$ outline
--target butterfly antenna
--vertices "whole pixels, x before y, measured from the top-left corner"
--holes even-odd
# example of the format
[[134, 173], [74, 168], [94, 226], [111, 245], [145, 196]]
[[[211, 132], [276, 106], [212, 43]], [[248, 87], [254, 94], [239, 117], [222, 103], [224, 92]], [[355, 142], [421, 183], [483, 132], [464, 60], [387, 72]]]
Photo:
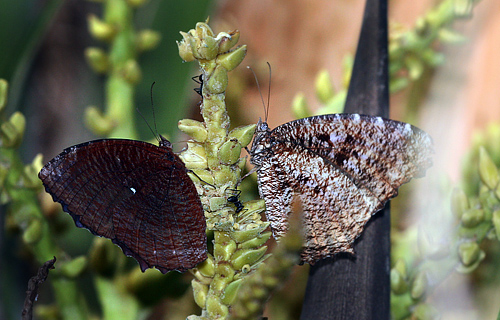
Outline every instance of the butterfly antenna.
[[259, 93], [261, 98], [262, 104], [264, 106], [265, 122], [267, 122], [267, 112], [265, 103], [262, 95], [262, 91], [261, 91], [259, 83], [256, 75], [252, 68], [249, 66], [246, 67], [249, 69], [250, 69], [254, 76], [255, 81], [258, 88]]
[[214, 188], [215, 189], [217, 189], [216, 186], [209, 183], [205, 181], [194, 172], [193, 170], [187, 169], [187, 172], [190, 173], [191, 173], [202, 182]]
[[267, 123], [268, 114], [270, 106], [270, 100], [271, 84], [272, 74], [272, 70], [271, 66], [269, 62], [267, 62], [267, 63], [269, 70], [269, 78], [268, 91], [267, 108], [265, 115], [265, 119]]
[[156, 82], [153, 82], [151, 86], [150, 91], [151, 104], [153, 117], [154, 125], [156, 133], [156, 136], [159, 137], [157, 126], [155, 114], [155, 111], [153, 99], [153, 88]]
[[160, 141], [156, 134], [152, 129], [150, 125], [143, 114], [141, 112], [138, 107], [137, 109], [136, 107], [136, 110], [142, 118], [147, 125], [150, 130], [158, 141]]

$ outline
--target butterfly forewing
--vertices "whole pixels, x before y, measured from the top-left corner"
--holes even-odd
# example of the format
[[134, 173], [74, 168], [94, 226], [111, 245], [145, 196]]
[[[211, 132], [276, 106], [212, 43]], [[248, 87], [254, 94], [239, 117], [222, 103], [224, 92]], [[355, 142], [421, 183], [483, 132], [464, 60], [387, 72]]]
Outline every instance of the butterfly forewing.
[[135, 258], [143, 271], [148, 268], [155, 267], [164, 273], [171, 270], [185, 271], [206, 259], [206, 246], [205, 223], [202, 206], [194, 185], [187, 174], [183, 163], [165, 143], [159, 147], [148, 143], [131, 140], [110, 139], [93, 141], [68, 148], [42, 168], [39, 175], [45, 186], [47, 192], [53, 196], [54, 201], [60, 202], [64, 210], [72, 216], [77, 226], [86, 228], [94, 234], [108, 238], [121, 247], [124, 253]]
[[382, 209], [388, 200], [397, 195], [397, 189], [412, 178], [422, 176], [431, 164], [432, 143], [430, 137], [422, 131], [408, 124], [376, 117], [344, 114], [311, 117], [290, 122], [269, 131], [266, 124], [260, 124], [252, 149], [252, 162], [257, 166], [259, 190], [266, 203], [266, 214], [276, 237], [282, 236], [288, 228], [288, 218], [294, 193], [298, 195], [302, 204], [305, 236], [304, 250], [302, 254], [303, 261], [311, 263], [339, 252], [352, 252], [352, 244], [362, 231], [366, 223], [374, 213]]

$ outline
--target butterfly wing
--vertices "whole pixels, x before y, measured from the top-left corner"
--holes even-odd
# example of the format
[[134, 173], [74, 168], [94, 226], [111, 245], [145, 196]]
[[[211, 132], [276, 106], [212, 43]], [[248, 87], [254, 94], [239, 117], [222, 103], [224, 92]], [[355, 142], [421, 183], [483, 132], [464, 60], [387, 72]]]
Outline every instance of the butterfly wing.
[[67, 148], [43, 167], [39, 174], [47, 192], [51, 194], [54, 200], [62, 204], [63, 210], [69, 213], [74, 219], [76, 226], [86, 228], [94, 234], [108, 238], [121, 247], [124, 253], [135, 258], [143, 271], [148, 268], [156, 267], [163, 273], [173, 270], [186, 271], [206, 259], [206, 227], [202, 206], [193, 183], [187, 174], [183, 162], [166, 146], [156, 146], [145, 142], [130, 140], [111, 139], [93, 141]]
[[[266, 212], [275, 236], [279, 237], [285, 233], [292, 200], [291, 191], [298, 194], [302, 203], [305, 238], [304, 250], [302, 254], [303, 261], [311, 263], [339, 252], [352, 252], [352, 244], [362, 231], [364, 226], [373, 214], [382, 209], [388, 200], [397, 195], [397, 189], [412, 178], [423, 176], [427, 168], [431, 166], [432, 141], [426, 133], [405, 123], [375, 117], [345, 114], [312, 117], [290, 122], [275, 128], [268, 136], [256, 141], [265, 146], [267, 160], [262, 162], [262, 166], [258, 171], [260, 192], [266, 203]], [[282, 196], [278, 185], [287, 186]], [[271, 166], [273, 170], [266, 170]]]

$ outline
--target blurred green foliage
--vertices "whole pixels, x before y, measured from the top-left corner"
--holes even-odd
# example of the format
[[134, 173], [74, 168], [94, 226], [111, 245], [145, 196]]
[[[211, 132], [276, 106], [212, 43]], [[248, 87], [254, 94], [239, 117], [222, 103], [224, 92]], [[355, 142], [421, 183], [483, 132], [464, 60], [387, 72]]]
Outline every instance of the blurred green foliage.
[[[0, 319], [17, 319], [20, 315], [28, 278], [36, 271], [36, 267], [54, 255], [58, 257], [55, 271], [50, 273], [48, 282], [43, 286], [36, 312], [40, 318], [88, 319], [87, 312], [104, 312], [106, 317], [130, 318], [134, 319], [150, 312], [150, 307], [167, 296], [178, 297], [185, 293], [189, 285], [180, 274], [161, 275], [156, 273], [136, 274], [137, 265], [129, 260], [110, 242], [104, 244], [97, 238], [87, 256], [85, 248], [89, 248], [89, 240], [94, 238], [88, 232], [74, 228], [70, 218], [53, 206], [42, 216], [37, 198], [41, 185], [35, 181], [42, 162], [39, 156], [33, 165], [24, 166], [22, 156], [18, 151], [24, 132], [24, 126], [19, 127], [19, 119], [24, 117], [18, 113], [10, 116], [15, 110], [24, 110], [28, 123], [37, 121], [30, 118], [32, 108], [27, 103], [38, 98], [26, 96], [28, 83], [34, 82], [33, 71], [38, 68], [37, 59], [48, 47], [42, 45], [49, 33], [69, 27], [74, 20], [66, 20], [67, 24], [56, 24], [58, 15], [69, 6], [83, 7], [90, 10], [72, 12], [80, 17], [95, 11], [98, 16], [102, 4], [85, 2], [48, 1], [44, 3], [33, 1], [5, 1], [0, 3], [0, 75], [10, 83], [7, 100], [7, 90], [1, 94], [7, 104], [2, 110], [1, 119], [3, 128], [0, 155], [2, 166], [2, 216], [0, 275]], [[207, 19], [211, 1], [169, 1], [151, 0], [135, 12], [133, 20], [135, 30], [153, 29], [161, 33], [162, 39], [156, 50], [141, 55], [137, 63], [145, 76], [135, 89], [137, 93], [132, 104], [141, 108], [150, 107], [150, 86], [156, 80], [154, 93], [156, 117], [159, 132], [172, 135], [177, 131], [177, 121], [186, 111], [186, 92], [190, 92], [192, 67], [180, 62], [175, 41], [179, 39], [179, 31], [191, 27], [197, 21]], [[144, 137], [152, 135], [143, 120], [137, 121], [140, 135]], [[101, 45], [82, 36], [79, 46]], [[94, 262], [106, 251], [113, 260], [104, 260], [104, 265]], [[87, 99], [103, 105], [99, 100], [103, 92]], [[21, 260], [32, 260], [33, 269], [27, 267]], [[83, 114], [84, 105], [79, 104], [73, 107], [80, 109], [79, 114]], [[89, 277], [89, 268], [95, 271], [97, 276]], [[58, 304], [44, 305], [55, 298]], [[20, 189], [19, 181], [29, 189]], [[27, 145], [31, 135], [24, 135]], [[90, 301], [90, 311], [84, 300]], [[138, 116], [137, 111], [133, 110], [133, 117]], [[100, 82], [99, 77], [95, 75], [95, 81]], [[70, 15], [66, 19], [76, 18]]]

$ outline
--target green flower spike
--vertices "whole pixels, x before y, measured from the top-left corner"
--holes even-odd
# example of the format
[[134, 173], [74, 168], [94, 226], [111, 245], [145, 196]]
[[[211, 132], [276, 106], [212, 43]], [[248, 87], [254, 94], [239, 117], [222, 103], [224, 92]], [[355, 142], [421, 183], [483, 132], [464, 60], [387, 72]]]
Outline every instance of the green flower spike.
[[244, 278], [234, 304], [231, 310], [231, 315], [230, 319], [256, 319], [262, 314], [266, 301], [273, 290], [287, 279], [291, 271], [291, 267], [297, 264], [299, 261], [300, 252], [302, 248], [302, 239], [299, 224], [294, 222], [301, 220], [291, 218], [292, 223], [286, 236], [280, 240], [278, 247], [273, 251], [273, 255], [269, 256], [264, 256], [261, 260], [268, 259], [263, 263], [259, 263], [254, 271], [255, 266], [250, 268], [250, 276]]
[[[30, 251], [36, 260], [41, 264], [57, 255], [58, 268], [67, 258], [66, 254], [57, 246], [47, 220], [41, 210], [38, 198], [38, 193], [41, 187], [37, 174], [42, 165], [41, 155], [36, 156], [31, 164], [24, 165], [17, 149], [21, 145], [25, 127], [25, 117], [17, 111], [6, 121], [5, 108], [7, 100], [8, 85], [5, 80], [0, 79], [0, 131], [0, 203], [5, 206], [5, 221], [6, 227], [20, 234], [25, 249]], [[51, 272], [51, 282], [56, 302], [58, 317], [66, 319], [88, 319], [87, 308], [75, 281], [60, 272]]]
[[99, 112], [93, 107], [87, 108], [85, 117], [87, 125], [95, 134], [123, 138], [137, 138], [137, 133], [133, 120], [135, 87], [141, 78], [141, 70], [137, 62], [139, 54], [155, 47], [160, 39], [160, 35], [150, 30], [134, 31], [133, 18], [135, 8], [143, 4], [144, 0], [107, 0], [101, 2], [104, 10], [102, 19], [92, 14], [88, 19], [88, 25], [90, 33], [95, 39], [105, 42], [109, 48], [107, 52], [101, 49], [93, 48], [88, 48], [85, 52], [86, 59], [93, 70], [98, 73], [107, 75], [106, 84], [106, 102], [104, 112]]
[[190, 316], [189, 319], [227, 319], [233, 303], [237, 301], [238, 294], [246, 277], [254, 272], [266, 257], [267, 248], [264, 244], [272, 234], [264, 231], [270, 224], [261, 220], [261, 214], [264, 209], [264, 201], [252, 201], [243, 203], [244, 209], [236, 214], [234, 206], [227, 201], [241, 178], [242, 170], [245, 164], [245, 158], [240, 158], [242, 149], [249, 144], [254, 134], [256, 125], [241, 126], [229, 132], [230, 120], [226, 111], [225, 96], [228, 80], [228, 73], [241, 63], [246, 54], [246, 46], [234, 47], [239, 39], [239, 31], [220, 33], [216, 36], [206, 23], [198, 23], [195, 29], [181, 33], [183, 40], [178, 42], [179, 54], [184, 61], [198, 60], [202, 73], [203, 80], [202, 95], [203, 99], [200, 105], [203, 122], [186, 119], [179, 121], [179, 129], [191, 137], [187, 149], [180, 154], [181, 159], [185, 162], [186, 168], [197, 174], [191, 176], [196, 186], [204, 207], [208, 230], [214, 232], [214, 249], [208, 260], [191, 271], [196, 278], [192, 281], [195, 301], [202, 309], [202, 316]]

